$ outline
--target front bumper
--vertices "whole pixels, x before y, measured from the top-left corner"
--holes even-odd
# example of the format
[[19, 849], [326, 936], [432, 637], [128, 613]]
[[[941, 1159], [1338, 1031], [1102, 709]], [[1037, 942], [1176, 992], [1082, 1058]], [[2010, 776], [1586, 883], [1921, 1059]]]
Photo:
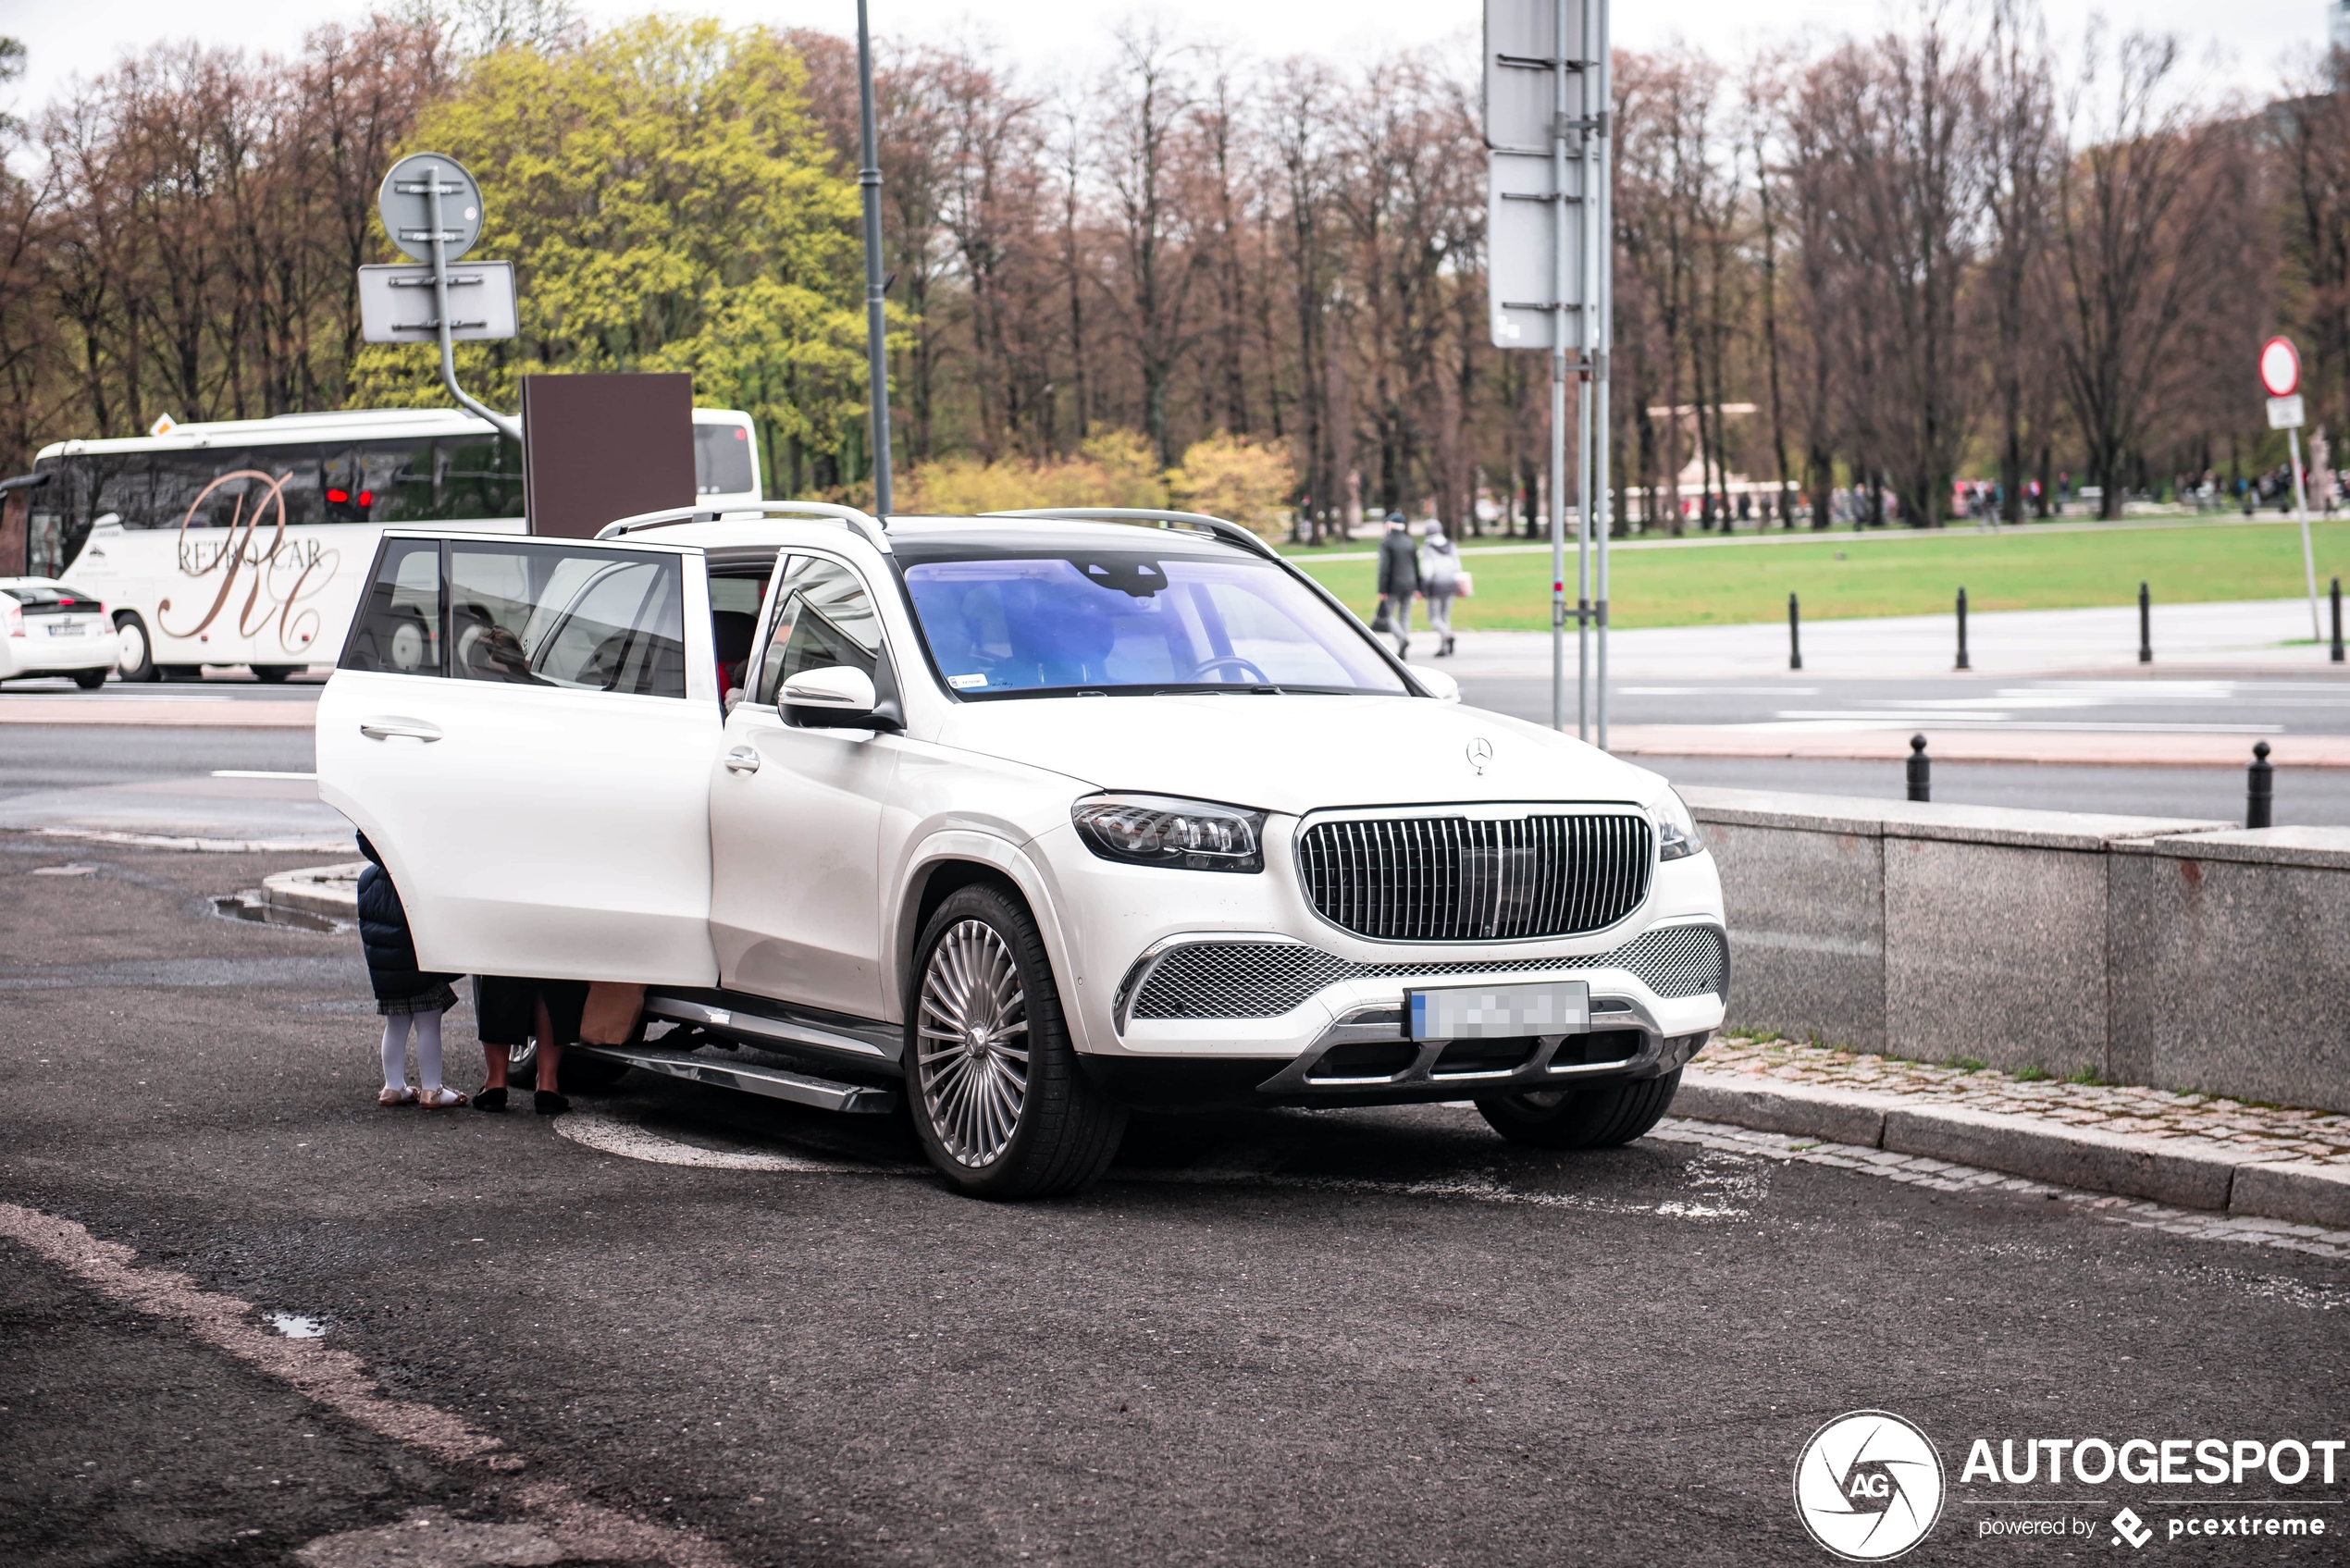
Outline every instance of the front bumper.
[[[1095, 1057], [1111, 1087], [1141, 1101], [1184, 1097], [1187, 1089], [1210, 1087], [1287, 1103], [1363, 1104], [1453, 1098], [1606, 1079], [1655, 1078], [1684, 1067], [1724, 1019], [1729, 975], [1726, 933], [1717, 920], [1660, 925], [1600, 954], [1554, 957], [1383, 963], [1350, 961], [1309, 944], [1268, 932], [1190, 932], [1166, 937], [1144, 952], [1117, 989], [1113, 1009], [1124, 1069]], [[1547, 980], [1583, 981], [1591, 987], [1591, 1024], [1587, 1033], [1512, 1040], [1413, 1041], [1404, 1026], [1408, 991], [1475, 982], [1509, 983]]]

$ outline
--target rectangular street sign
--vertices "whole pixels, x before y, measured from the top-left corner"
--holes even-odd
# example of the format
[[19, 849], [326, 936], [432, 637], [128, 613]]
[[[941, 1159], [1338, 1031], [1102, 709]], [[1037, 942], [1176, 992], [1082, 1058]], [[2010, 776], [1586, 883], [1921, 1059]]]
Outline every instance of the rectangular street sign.
[[[1548, 350], [1558, 340], [1572, 350], [1580, 342], [1576, 329], [1584, 292], [1580, 161], [1567, 162], [1567, 191], [1555, 191], [1553, 157], [1497, 150], [1489, 153], [1489, 285], [1492, 342], [1502, 348]], [[1565, 298], [1561, 299], [1556, 205], [1560, 195], [1567, 197]]]
[[[428, 265], [362, 265], [358, 274], [364, 340], [370, 342], [435, 342], [439, 341], [432, 269]], [[513, 340], [518, 334], [516, 294], [512, 263], [479, 261], [450, 264], [448, 268], [451, 337], [459, 340]]]
[[2291, 396], [2268, 399], [2269, 424], [2273, 430], [2298, 427], [2305, 424], [2304, 397], [2296, 393]]
[[[1550, 154], [1555, 127], [1554, 74], [1563, 61], [1574, 73], [1569, 102], [1579, 109], [1584, 62], [1577, 57], [1584, 31], [1583, 0], [1485, 0], [1483, 87], [1485, 140], [1490, 148]], [[1565, 20], [1565, 48], [1560, 45], [1559, 23]]]
[[1599, 0], [1484, 0], [1483, 126], [1489, 150], [1489, 302], [1491, 339], [1497, 347], [1529, 350], [1587, 349], [1586, 227], [1596, 62], [1585, 59], [1585, 6]]

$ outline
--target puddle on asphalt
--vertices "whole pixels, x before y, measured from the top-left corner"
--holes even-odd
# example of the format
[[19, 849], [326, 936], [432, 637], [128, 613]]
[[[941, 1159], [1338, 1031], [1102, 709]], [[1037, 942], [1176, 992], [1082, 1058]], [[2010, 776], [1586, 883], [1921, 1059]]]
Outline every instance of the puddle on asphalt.
[[251, 889], [229, 895], [216, 895], [210, 900], [214, 914], [222, 918], [327, 933], [347, 933], [355, 929], [355, 922], [270, 903], [260, 890]]
[[299, 1340], [322, 1338], [327, 1332], [326, 1325], [318, 1318], [286, 1313], [270, 1313], [266, 1315], [266, 1320], [271, 1327], [286, 1338]]

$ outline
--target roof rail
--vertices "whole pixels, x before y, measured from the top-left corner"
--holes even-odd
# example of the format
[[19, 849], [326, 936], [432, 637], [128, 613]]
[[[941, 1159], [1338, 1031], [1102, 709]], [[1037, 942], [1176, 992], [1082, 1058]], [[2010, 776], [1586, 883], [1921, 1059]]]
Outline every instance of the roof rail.
[[716, 522], [726, 516], [754, 512], [762, 515], [811, 516], [837, 521], [862, 536], [884, 554], [893, 552], [884, 523], [860, 510], [831, 503], [791, 500], [669, 509], [633, 515], [609, 524], [595, 536], [599, 540], [615, 538], [648, 528], [698, 522]]
[[1278, 560], [1280, 556], [1259, 536], [1240, 525], [1206, 514], [1162, 510], [1102, 507], [1055, 507], [1048, 508], [992, 512], [983, 514], [991, 517], [1083, 520], [1187, 527], [1203, 531], [1262, 556]]

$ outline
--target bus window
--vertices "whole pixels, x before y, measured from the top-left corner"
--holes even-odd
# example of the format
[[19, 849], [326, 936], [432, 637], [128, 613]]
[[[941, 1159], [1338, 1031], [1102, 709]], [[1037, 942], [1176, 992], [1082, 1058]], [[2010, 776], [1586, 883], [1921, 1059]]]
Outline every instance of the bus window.
[[514, 517], [525, 515], [523, 475], [519, 449], [516, 443], [494, 437], [444, 438], [439, 441], [436, 463], [436, 516], [447, 520]]
[[88, 465], [86, 480], [90, 494], [88, 522], [110, 512], [120, 515], [125, 527], [147, 527], [162, 525], [155, 521], [154, 488], [151, 456], [145, 453], [121, 454], [94, 454], [83, 460]]
[[274, 529], [278, 524], [278, 509], [269, 500], [269, 487], [258, 478], [224, 476], [256, 469], [280, 480], [279, 492], [285, 503], [285, 524], [291, 527], [317, 522], [317, 449], [307, 446], [271, 446], [252, 451], [214, 449], [159, 452], [155, 457], [153, 495], [145, 515], [136, 520], [125, 511], [125, 525], [156, 528], [225, 528], [247, 525]]
[[694, 430], [697, 488], [699, 494], [753, 492], [757, 488], [753, 449], [748, 429], [736, 424], [695, 424]]
[[427, 440], [373, 440], [329, 449], [322, 464], [324, 520], [329, 523], [352, 522], [396, 524], [429, 521], [436, 517], [433, 497], [434, 442]]

